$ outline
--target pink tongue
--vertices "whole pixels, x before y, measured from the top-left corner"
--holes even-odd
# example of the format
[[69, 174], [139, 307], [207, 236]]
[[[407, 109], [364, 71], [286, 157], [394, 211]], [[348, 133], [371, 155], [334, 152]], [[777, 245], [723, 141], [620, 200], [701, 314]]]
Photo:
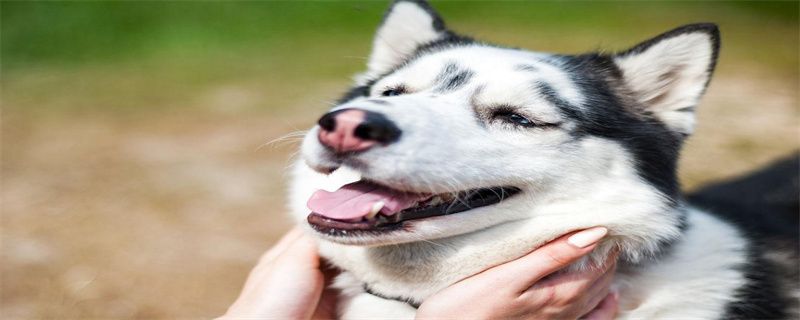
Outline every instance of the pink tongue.
[[424, 200], [427, 196], [422, 194], [406, 193], [387, 188], [366, 182], [357, 182], [346, 185], [334, 192], [328, 192], [324, 190], [319, 190], [315, 192], [307, 202], [308, 208], [313, 212], [329, 218], [341, 220], [348, 220], [360, 218], [368, 215], [375, 204], [380, 201], [384, 202], [384, 206], [379, 212], [385, 215], [392, 215], [414, 205], [417, 201]]

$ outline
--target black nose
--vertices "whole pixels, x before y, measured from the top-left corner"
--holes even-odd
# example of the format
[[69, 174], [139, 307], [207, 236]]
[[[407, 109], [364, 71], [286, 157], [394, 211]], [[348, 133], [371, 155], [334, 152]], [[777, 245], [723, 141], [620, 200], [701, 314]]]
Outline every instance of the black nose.
[[325, 131], [332, 132], [337, 131], [337, 127], [346, 126], [348, 127], [352, 124], [348, 123], [337, 124], [344, 119], [339, 116], [348, 113], [352, 114], [355, 113], [360, 114], [363, 119], [356, 125], [354, 129], [346, 128], [338, 128], [344, 130], [353, 130], [352, 135], [361, 139], [383, 143], [385, 144], [395, 142], [400, 138], [402, 131], [398, 128], [396, 124], [387, 118], [383, 114], [376, 112], [353, 108], [348, 108], [330, 112], [322, 116], [318, 121], [319, 126]]

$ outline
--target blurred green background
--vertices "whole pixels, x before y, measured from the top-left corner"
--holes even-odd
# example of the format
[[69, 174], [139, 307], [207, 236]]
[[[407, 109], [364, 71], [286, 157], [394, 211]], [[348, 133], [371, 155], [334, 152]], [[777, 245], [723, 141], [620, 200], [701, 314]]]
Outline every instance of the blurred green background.
[[[372, 34], [388, 2], [242, 2], [188, 1], [158, 2], [0, 1], [0, 73], [2, 89], [2, 293], [1, 318], [204, 318], [221, 314], [236, 295], [245, 276], [257, 258], [291, 223], [284, 212], [285, 168], [297, 144], [296, 138], [267, 143], [288, 133], [306, 129], [348, 85], [350, 75], [361, 70], [369, 51]], [[453, 30], [493, 42], [543, 51], [574, 53], [595, 49], [620, 50], [684, 23], [708, 21], [720, 24], [723, 42], [718, 71], [699, 112], [700, 126], [684, 152], [681, 176], [686, 188], [753, 169], [798, 148], [798, 38], [798, 2], [540, 2], [432, 2]]]

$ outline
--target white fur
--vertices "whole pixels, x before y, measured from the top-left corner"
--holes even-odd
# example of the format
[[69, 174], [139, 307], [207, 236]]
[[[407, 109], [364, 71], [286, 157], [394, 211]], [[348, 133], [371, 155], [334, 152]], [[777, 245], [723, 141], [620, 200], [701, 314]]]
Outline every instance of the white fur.
[[617, 273], [616, 282], [621, 286], [621, 318], [640, 319], [708, 319], [717, 318], [722, 314], [727, 303], [733, 300], [732, 292], [746, 283], [742, 272], [736, 268], [746, 263], [746, 242], [739, 231], [725, 222], [698, 210], [690, 210], [689, 227], [682, 241], [676, 244], [673, 253], [665, 257], [657, 264], [652, 264], [633, 274]]
[[410, 2], [399, 2], [391, 8], [377, 32], [373, 41], [373, 48], [367, 64], [368, 72], [359, 78], [364, 79], [378, 76], [392, 69], [409, 57], [420, 45], [433, 41], [442, 36], [441, 32], [436, 31], [433, 27], [433, 18], [425, 10]]
[[634, 92], [639, 100], [654, 112], [663, 121], [677, 131], [687, 134], [692, 133], [695, 123], [695, 117], [694, 112], [681, 110], [694, 107], [698, 102], [710, 77], [710, 67], [713, 56], [713, 44], [709, 34], [702, 32], [695, 32], [678, 35], [661, 41], [643, 51], [617, 57], [615, 61], [623, 72], [627, 84]]
[[361, 282], [350, 273], [343, 273], [335, 279], [333, 287], [341, 290], [342, 296], [339, 301], [340, 308], [338, 314], [341, 319], [413, 319], [416, 311], [417, 310], [406, 303], [398, 301], [383, 299], [371, 294], [364, 292]]

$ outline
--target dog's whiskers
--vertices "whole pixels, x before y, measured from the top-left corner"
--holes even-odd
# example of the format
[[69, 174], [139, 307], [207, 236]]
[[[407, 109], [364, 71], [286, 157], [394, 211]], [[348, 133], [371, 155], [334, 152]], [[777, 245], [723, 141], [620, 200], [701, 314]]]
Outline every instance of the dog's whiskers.
[[307, 134], [308, 130], [301, 130], [297, 131], [291, 132], [276, 138], [258, 146], [255, 151], [259, 151], [263, 148], [269, 146], [277, 146], [278, 143], [293, 141], [301, 141], [306, 134]]

